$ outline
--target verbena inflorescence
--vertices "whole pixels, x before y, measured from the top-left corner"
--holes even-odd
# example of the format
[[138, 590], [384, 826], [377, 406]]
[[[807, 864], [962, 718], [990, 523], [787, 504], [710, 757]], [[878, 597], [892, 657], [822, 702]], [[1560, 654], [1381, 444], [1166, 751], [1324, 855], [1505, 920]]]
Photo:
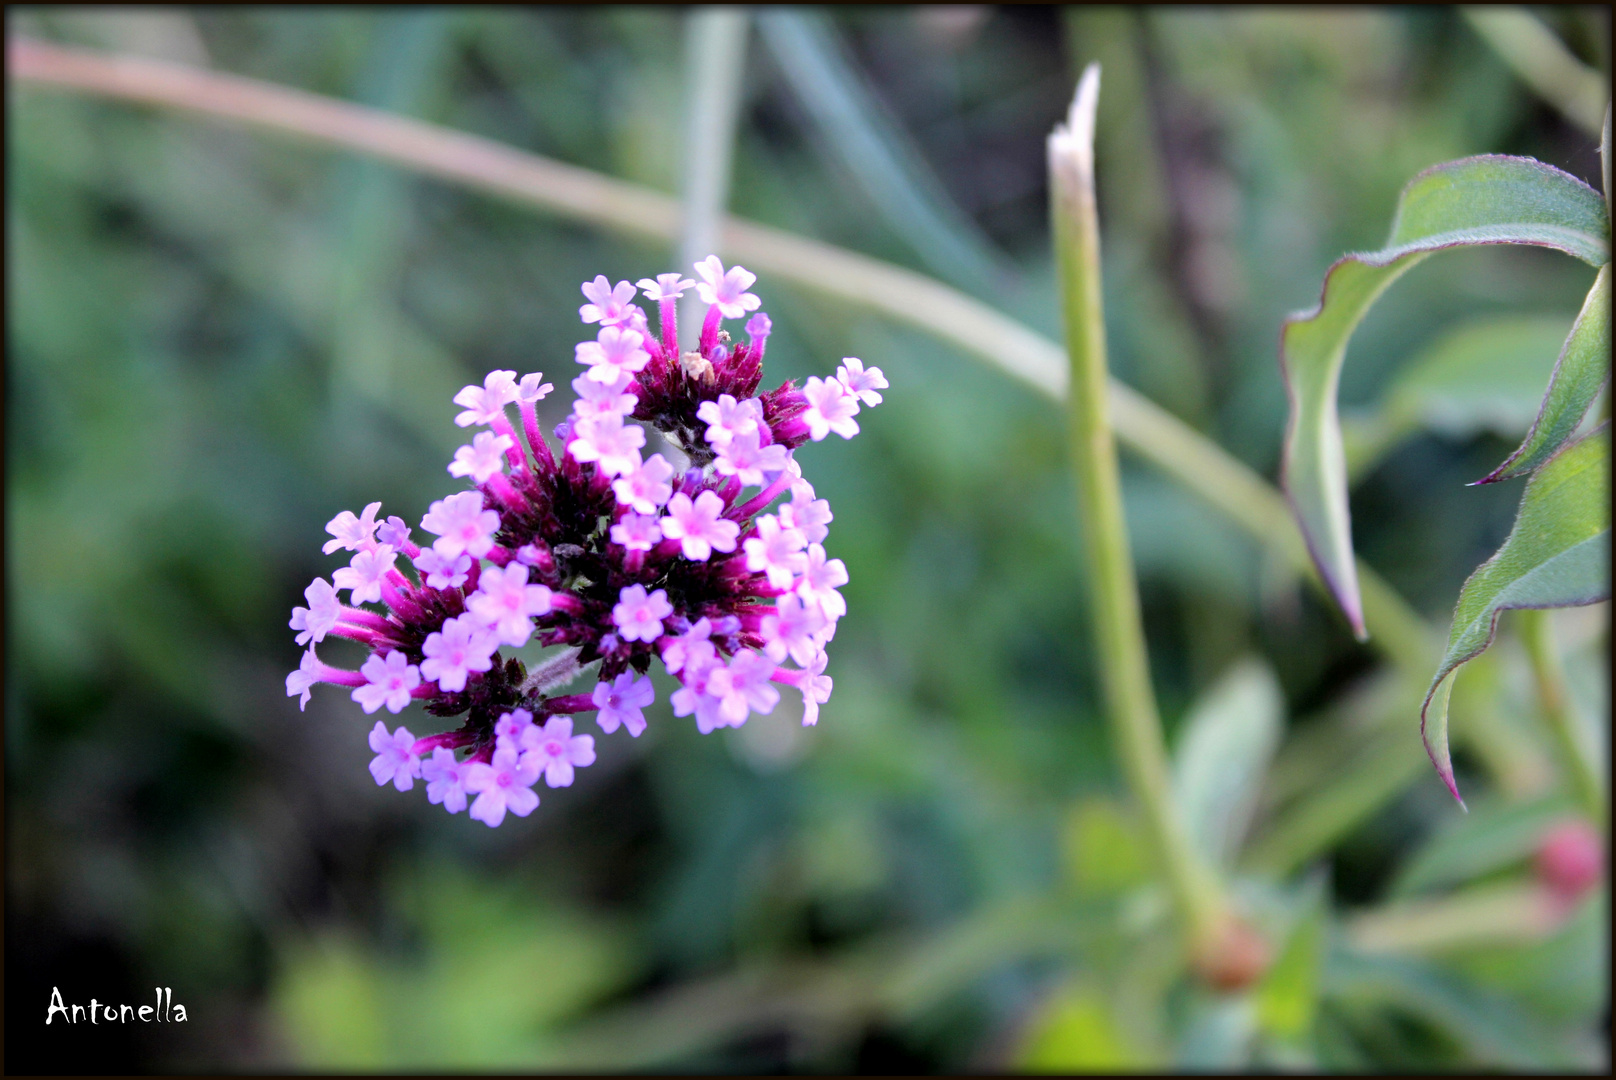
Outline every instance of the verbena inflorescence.
[[[583, 285], [582, 321], [600, 326], [595, 340], [578, 344], [574, 410], [553, 431], [562, 451], [554, 453], [540, 428], [535, 405], [554, 388], [540, 377], [498, 370], [456, 395], [457, 426], [486, 428], [457, 450], [447, 471], [475, 485], [432, 504], [419, 526], [437, 539], [418, 547], [401, 517], [378, 520], [380, 502], [332, 519], [324, 552], [354, 551], [350, 564], [311, 584], [289, 623], [307, 650], [286, 688], [305, 707], [315, 682], [345, 686], [366, 713], [399, 712], [415, 698], [435, 717], [467, 716], [460, 728], [421, 738], [378, 721], [369, 736], [372, 776], [403, 791], [423, 778], [430, 801], [469, 815], [497, 827], [508, 812], [524, 817], [539, 804], [534, 785], [570, 786], [576, 768], [595, 761], [594, 737], [575, 733], [573, 715], [594, 711], [601, 731], [642, 734], [655, 693], [647, 671], [657, 657], [681, 685], [670, 697], [675, 716], [692, 716], [703, 734], [773, 711], [781, 683], [803, 694], [803, 724], [814, 724], [831, 691], [825, 648], [847, 606], [837, 589], [848, 581], [845, 566], [823, 548], [832, 512], [803, 477], [792, 452], [806, 441], [857, 434], [860, 405], [876, 405], [888, 383], [879, 370], [847, 357], [835, 376], [758, 393], [770, 321], [749, 289], [756, 276], [713, 257], [696, 265], [700, 283], [673, 273], [638, 281], [639, 291], [658, 306], [660, 336], [653, 336], [632, 284], [600, 277]], [[708, 306], [696, 350], [679, 351], [675, 310], [680, 296], [693, 286]], [[357, 672], [329, 666], [314, 649], [329, 634], [356, 640], [372, 651]], [[647, 432], [632, 419], [655, 427], [686, 461], [682, 472], [660, 452], [642, 458]], [[499, 652], [536, 639], [544, 647], [566, 647], [532, 668]], [[590, 694], [551, 694], [598, 660], [598, 681]], [[745, 343], [734, 343], [721, 324], [748, 314]], [[506, 410], [515, 404], [521, 436]]]

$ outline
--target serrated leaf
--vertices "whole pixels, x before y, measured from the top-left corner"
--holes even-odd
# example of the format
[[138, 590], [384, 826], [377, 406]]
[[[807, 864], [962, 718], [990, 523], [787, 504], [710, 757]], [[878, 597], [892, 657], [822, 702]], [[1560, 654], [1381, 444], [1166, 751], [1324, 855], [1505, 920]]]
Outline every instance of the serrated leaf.
[[1529, 474], [1557, 451], [1572, 436], [1595, 399], [1609, 379], [1611, 346], [1610, 317], [1610, 269], [1608, 264], [1601, 269], [1558, 358], [1536, 419], [1520, 447], [1493, 472], [1477, 483], [1489, 483]]
[[1448, 701], [1456, 668], [1491, 645], [1501, 610], [1576, 606], [1596, 602], [1609, 597], [1609, 425], [1602, 425], [1590, 435], [1570, 445], [1542, 466], [1528, 483], [1513, 528], [1498, 552], [1477, 569], [1462, 587], [1449, 636], [1449, 645], [1421, 709], [1421, 730], [1429, 756], [1453, 796], [1459, 798], [1448, 749]]
[[1248, 657], [1234, 665], [1197, 702], [1186, 720], [1174, 758], [1174, 797], [1192, 843], [1216, 863], [1228, 866], [1251, 821], [1263, 777], [1280, 740], [1284, 702], [1276, 677], [1263, 662]]
[[1365, 633], [1351, 540], [1346, 461], [1337, 408], [1339, 376], [1349, 338], [1371, 305], [1398, 277], [1435, 250], [1474, 245], [1521, 244], [1557, 249], [1598, 267], [1608, 262], [1608, 225], [1602, 196], [1567, 173], [1531, 159], [1489, 155], [1438, 165], [1416, 176], [1402, 192], [1388, 245], [1378, 252], [1346, 255], [1328, 270], [1318, 307], [1289, 317], [1282, 330], [1281, 359], [1290, 407], [1283, 462], [1284, 488], [1320, 573], [1360, 639]]

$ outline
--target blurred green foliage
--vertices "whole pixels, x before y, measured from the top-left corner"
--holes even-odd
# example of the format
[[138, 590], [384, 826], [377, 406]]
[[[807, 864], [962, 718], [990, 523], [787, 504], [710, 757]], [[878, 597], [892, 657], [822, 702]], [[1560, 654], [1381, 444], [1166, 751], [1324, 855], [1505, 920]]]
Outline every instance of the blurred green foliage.
[[[496, 367], [569, 375], [580, 280], [664, 271], [671, 254], [281, 137], [15, 84], [8, 95], [7, 814], [8, 1067], [38, 1069], [1110, 1069], [1132, 1064], [1407, 1069], [1597, 1065], [1609, 998], [1603, 889], [1545, 941], [1417, 956], [1363, 956], [1346, 930], [1354, 911], [1400, 891], [1436, 894], [1485, 876], [1525, 880], [1535, 808], [1563, 797], [1518, 648], [1501, 641], [1476, 708], [1454, 707], [1458, 767], [1478, 812], [1464, 823], [1424, 764], [1403, 689], [1271, 555], [1165, 479], [1130, 465], [1124, 478], [1158, 692], [1175, 749], [1203, 744], [1258, 778], [1275, 723], [1285, 738], [1264, 781], [1222, 793], [1200, 751], [1178, 764], [1209, 800], [1251, 815], [1236, 887], [1276, 960], [1252, 994], [1222, 998], [1189, 983], [1099, 716], [1059, 409], [927, 337], [762, 280], [772, 379], [827, 373], [846, 354], [883, 367], [893, 387], [856, 442], [809, 446], [803, 464], [837, 514], [828, 546], [850, 567], [849, 612], [831, 652], [836, 693], [814, 730], [783, 714], [703, 739], [660, 704], [644, 739], [602, 739], [601, 761], [527, 819], [493, 831], [371, 784], [362, 713], [335, 691], [298, 713], [281, 686], [297, 655], [285, 618], [316, 573], [324, 521], [375, 498], [412, 521], [448, 489], [454, 390]], [[906, 140], [883, 184], [917, 183], [946, 207], [914, 228], [966, 221], [1006, 271], [968, 286], [1045, 333], [1057, 329], [1045, 211], [1043, 142], [1087, 59], [1105, 64], [1098, 151], [1113, 366], [1119, 375], [1270, 476], [1284, 425], [1275, 343], [1283, 314], [1312, 304], [1330, 260], [1381, 242], [1400, 186], [1423, 166], [1477, 152], [1527, 153], [1597, 183], [1598, 154], [1448, 10], [959, 9], [827, 11], [819, 29], [871, 117], [817, 121], [759, 33], [749, 49], [731, 211], [925, 271], [925, 247], [881, 211], [850, 129]], [[199, 63], [434, 121], [674, 193], [684, 84], [677, 9], [142, 11], [10, 8], [7, 32]], [[1443, 623], [1461, 582], [1507, 533], [1519, 491], [1463, 486], [1503, 458], [1519, 431], [1446, 424], [1400, 403], [1421, 425], [1366, 463], [1353, 497], [1358, 550], [1434, 623]], [[1342, 403], [1377, 423], [1379, 402], [1435, 392], [1399, 372], [1468, 318], [1568, 323], [1588, 283], [1586, 267], [1536, 251], [1482, 250], [1422, 266], [1379, 304], [1356, 336]], [[185, 1029], [62, 1038], [34, 1019], [53, 983], [75, 1000], [139, 1001], [161, 983], [193, 1011]], [[1604, 737], [1607, 632], [1603, 607], [1558, 622], [1580, 715]], [[1542, 15], [1583, 61], [1607, 71], [1608, 13], [1572, 8]], [[1317, 811], [1316, 843], [1285, 840], [1289, 810], [1344, 777], [1359, 787]], [[1201, 737], [1222, 704], [1235, 736]], [[1246, 656], [1245, 690], [1219, 681]]]

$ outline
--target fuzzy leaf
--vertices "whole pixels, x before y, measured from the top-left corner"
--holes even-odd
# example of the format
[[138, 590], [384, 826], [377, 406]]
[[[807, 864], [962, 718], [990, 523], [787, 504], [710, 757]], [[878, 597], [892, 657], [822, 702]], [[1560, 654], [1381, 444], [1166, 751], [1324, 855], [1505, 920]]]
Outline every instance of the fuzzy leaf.
[[1570, 445], [1542, 466], [1528, 483], [1512, 531], [1495, 555], [1480, 566], [1461, 589], [1446, 652], [1421, 709], [1421, 729], [1428, 754], [1454, 798], [1459, 798], [1448, 751], [1447, 714], [1453, 674], [1457, 667], [1487, 649], [1494, 637], [1499, 613], [1506, 609], [1566, 607], [1593, 603], [1609, 597], [1609, 425], [1603, 425], [1590, 435]]
[[1608, 264], [1601, 269], [1557, 361], [1537, 417], [1521, 446], [1497, 469], [1477, 483], [1488, 483], [1529, 474], [1556, 452], [1573, 435], [1593, 401], [1609, 379], [1611, 346], [1610, 325], [1611, 312], [1610, 271]]
[[1415, 177], [1403, 191], [1387, 247], [1377, 252], [1344, 256], [1329, 269], [1317, 308], [1288, 317], [1281, 335], [1281, 366], [1286, 378], [1290, 410], [1283, 465], [1285, 490], [1320, 573], [1360, 638], [1365, 636], [1351, 540], [1346, 461], [1337, 409], [1339, 376], [1349, 338], [1371, 305], [1392, 282], [1432, 252], [1453, 247], [1499, 244], [1524, 244], [1557, 249], [1598, 267], [1608, 262], [1608, 227], [1603, 197], [1573, 176], [1531, 159], [1489, 155], [1434, 166]]

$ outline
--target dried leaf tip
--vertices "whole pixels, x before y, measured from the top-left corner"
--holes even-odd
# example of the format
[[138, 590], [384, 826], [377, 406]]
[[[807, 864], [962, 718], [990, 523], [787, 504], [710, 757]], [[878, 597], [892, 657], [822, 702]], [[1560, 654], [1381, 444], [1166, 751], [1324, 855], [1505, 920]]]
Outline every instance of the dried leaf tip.
[[1057, 126], [1048, 138], [1049, 160], [1055, 170], [1071, 170], [1073, 179], [1085, 187], [1093, 187], [1093, 147], [1100, 78], [1100, 65], [1096, 62], [1088, 65], [1081, 76], [1065, 123]]

